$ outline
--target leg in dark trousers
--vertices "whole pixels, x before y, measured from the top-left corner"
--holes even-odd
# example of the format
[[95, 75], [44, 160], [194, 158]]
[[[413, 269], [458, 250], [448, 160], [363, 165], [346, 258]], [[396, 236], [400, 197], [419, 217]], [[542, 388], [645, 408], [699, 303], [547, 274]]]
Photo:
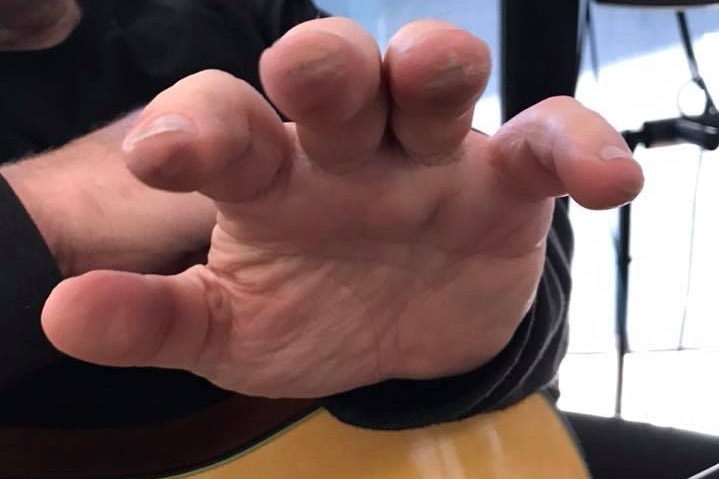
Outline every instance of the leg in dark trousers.
[[697, 434], [670, 428], [664, 428], [612, 418], [606, 418], [569, 413], [567, 417], [576, 434], [594, 479], [687, 479], [719, 463], [719, 437]]

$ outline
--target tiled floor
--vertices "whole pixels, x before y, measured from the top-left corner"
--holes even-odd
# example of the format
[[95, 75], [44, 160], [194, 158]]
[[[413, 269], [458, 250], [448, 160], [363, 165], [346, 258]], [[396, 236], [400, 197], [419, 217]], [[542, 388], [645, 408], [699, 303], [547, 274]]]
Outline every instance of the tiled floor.
[[[627, 358], [624, 410], [628, 418], [719, 434], [719, 308], [715, 299], [719, 294], [719, 214], [719, 153], [705, 153], [700, 163], [699, 151], [691, 145], [637, 152], [637, 157], [645, 168], [647, 180], [645, 194], [635, 203], [629, 317], [631, 346], [638, 352]], [[685, 87], [690, 75], [680, 46], [675, 18], [671, 10], [593, 7], [599, 58], [599, 77], [594, 79], [587, 61], [581, 79], [577, 97], [601, 113], [619, 129], [637, 128], [645, 120], [676, 116], [679, 98], [684, 108], [698, 105]], [[589, 213], [575, 206], [573, 216], [578, 248], [574, 266], [575, 288], [571, 313], [571, 353], [562, 367], [562, 408], [601, 414], [613, 413], [615, 365], [613, 352], [614, 270], [613, 236], [616, 218], [614, 212]], [[498, 57], [498, 0], [319, 0], [319, 4], [333, 13], [352, 16], [369, 28], [383, 45], [401, 25], [416, 18], [440, 18], [459, 24], [485, 39]], [[710, 87], [719, 97], [719, 32], [719, 7], [690, 10], [689, 18], [701, 69]], [[477, 111], [474, 124], [490, 133], [499, 126], [498, 75], [494, 75]], [[684, 346], [706, 348], [705, 352], [646, 352], [655, 349], [673, 349], [684, 330]], [[693, 269], [688, 267], [692, 245]]]
[[[623, 405], [623, 417], [631, 420], [681, 428], [712, 434], [719, 435], [719, 383], [716, 379], [716, 366], [719, 362], [719, 351], [685, 351], [680, 353], [666, 352], [636, 353], [628, 356], [625, 365], [625, 391]], [[615, 356], [611, 354], [574, 354], [569, 356], [562, 366], [560, 386], [562, 390], [560, 405], [563, 409], [605, 416], [613, 416], [615, 393]]]

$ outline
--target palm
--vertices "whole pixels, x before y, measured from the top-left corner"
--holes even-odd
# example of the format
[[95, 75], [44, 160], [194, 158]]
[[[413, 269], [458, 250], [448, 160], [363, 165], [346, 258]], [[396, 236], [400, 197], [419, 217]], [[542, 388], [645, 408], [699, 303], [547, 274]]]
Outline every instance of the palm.
[[[489, 191], [497, 190], [482, 162], [484, 139], [475, 133], [468, 140], [462, 158], [448, 165], [410, 168], [401, 163], [389, 172], [384, 158], [367, 160], [372, 167], [338, 176], [319, 173], [311, 169], [296, 168], [281, 195], [257, 204], [223, 207], [221, 225], [215, 232], [205, 278], [211, 295], [223, 298], [211, 312], [216, 338], [208, 342], [197, 371], [232, 389], [258, 380], [266, 394], [268, 388], [308, 395], [341, 390], [356, 382], [369, 383], [388, 377], [426, 377], [458, 372], [492, 356], [504, 344], [527, 309], [541, 271], [544, 250], [540, 242], [546, 234], [551, 203], [543, 202], [533, 209], [517, 209]], [[378, 157], [391, 153], [380, 150]]]
[[[97, 272], [64, 282], [52, 295], [43, 314], [44, 330], [59, 348], [82, 359], [112, 365], [146, 365], [188, 369], [237, 392], [273, 396], [315, 396], [329, 394], [391, 378], [428, 378], [464, 372], [482, 365], [504, 348], [532, 302], [541, 273], [554, 197], [568, 192], [588, 208], [613, 207], [632, 198], [641, 189], [641, 173], [618, 134], [599, 117], [570, 99], [551, 99], [526, 110], [490, 138], [469, 131], [473, 107], [486, 83], [490, 61], [485, 44], [465, 32], [431, 21], [409, 25], [394, 40], [382, 60], [372, 39], [357, 26], [339, 18], [305, 23], [266, 52], [262, 60], [262, 80], [273, 103], [296, 123], [283, 124], [263, 97], [236, 79], [214, 71], [190, 77], [158, 97], [144, 112], [135, 131], [142, 132], [168, 116], [172, 119], [138, 144], [129, 141], [128, 166], [137, 177], [154, 187], [172, 190], [199, 191], [216, 201], [219, 211], [207, 266], [197, 266], [176, 277], [130, 275], [116, 272]], [[171, 134], [164, 128], [180, 123], [191, 127]]]

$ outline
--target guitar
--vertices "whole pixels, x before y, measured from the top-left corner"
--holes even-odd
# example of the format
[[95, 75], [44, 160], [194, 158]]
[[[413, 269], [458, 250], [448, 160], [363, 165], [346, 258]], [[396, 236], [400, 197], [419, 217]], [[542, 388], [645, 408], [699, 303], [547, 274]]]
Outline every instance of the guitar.
[[39, 430], [16, 428], [0, 433], [0, 479], [147, 479], [153, 478], [222, 479], [475, 479], [588, 479], [589, 475], [570, 432], [550, 401], [537, 394], [506, 410], [475, 416], [465, 420], [406, 431], [373, 431], [347, 425], [306, 401], [268, 400], [236, 396], [202, 412], [181, 419], [139, 428], [104, 430]]

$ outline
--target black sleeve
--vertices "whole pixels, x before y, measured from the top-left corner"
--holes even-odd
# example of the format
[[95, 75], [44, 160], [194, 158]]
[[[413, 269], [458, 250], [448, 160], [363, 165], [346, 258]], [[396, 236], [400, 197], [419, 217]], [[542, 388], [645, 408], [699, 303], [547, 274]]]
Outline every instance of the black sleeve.
[[[141, 72], [139, 76], [147, 82], [143, 91], [149, 96], [145, 101], [173, 84], [179, 79], [209, 68], [223, 70], [241, 78], [260, 90], [258, 63], [261, 54], [270, 44], [262, 37], [262, 24], [258, 23], [253, 7], [244, 1], [230, 0], [206, 0], [202, 1], [164, 2], [116, 2], [116, 9], [112, 14], [123, 27], [106, 35], [107, 49], [113, 52], [113, 59], [122, 58], [124, 48], [130, 53], [121, 65], [125, 68], [135, 63], [134, 68]], [[132, 87], [129, 80], [122, 87]], [[124, 72], [116, 72], [115, 77], [121, 76]], [[112, 63], [106, 70], [113, 71]]]
[[383, 429], [397, 429], [415, 427], [464, 418], [473, 414], [504, 408], [547, 386], [555, 377], [566, 350], [567, 338], [567, 304], [571, 286], [570, 263], [573, 246], [573, 238], [564, 201], [558, 201], [548, 241], [545, 265], [535, 302], [505, 349], [489, 363], [464, 375], [428, 381], [394, 380], [348, 392], [326, 399], [325, 406], [342, 421], [364, 427]]
[[[208, 68], [220, 69], [240, 77], [262, 92], [258, 64], [261, 53], [295, 25], [325, 15], [309, 0], [205, 0], [201, 1], [165, 2], [154, 1], [138, 2], [116, 1], [114, 11], [107, 14], [123, 27], [104, 34], [106, 41], [105, 48], [114, 52], [113, 61], [129, 52], [125, 62], [121, 62], [122, 68], [126, 68], [128, 64], [139, 70], [153, 96], [171, 85], [180, 78]], [[94, 11], [101, 10], [93, 0], [83, 0]], [[111, 78], [122, 78], [127, 73], [114, 71]], [[105, 70], [117, 70], [111, 63]]]
[[0, 387], [18, 377], [36, 370], [58, 359], [60, 355], [50, 344], [45, 337], [38, 320], [45, 300], [55, 285], [59, 283], [61, 276], [55, 262], [42, 237], [20, 201], [2, 176], [0, 176], [0, 292], [0, 354]]

